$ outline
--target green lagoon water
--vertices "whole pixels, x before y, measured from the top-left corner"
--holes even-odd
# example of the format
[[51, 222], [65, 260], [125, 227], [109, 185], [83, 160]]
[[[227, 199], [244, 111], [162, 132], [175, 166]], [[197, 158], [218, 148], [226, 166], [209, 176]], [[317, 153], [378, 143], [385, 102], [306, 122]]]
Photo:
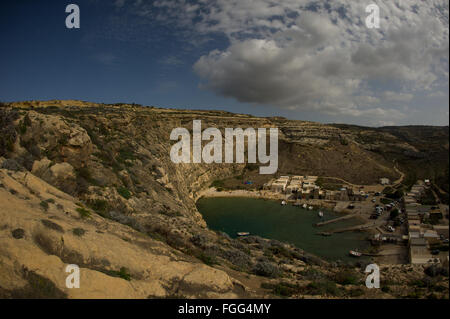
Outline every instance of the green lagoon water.
[[[317, 210], [310, 211], [290, 205], [282, 206], [276, 201], [248, 198], [219, 198], [202, 198], [197, 203], [198, 210], [202, 214], [210, 229], [223, 231], [233, 238], [237, 237], [237, 232], [250, 232], [250, 234], [290, 243], [308, 252], [329, 260], [355, 260], [348, 255], [349, 250], [366, 248], [369, 244], [365, 239], [368, 235], [360, 232], [350, 232], [334, 234], [327, 237], [317, 235], [317, 232], [357, 225], [360, 223], [356, 220], [350, 219], [320, 227], [312, 226], [316, 223], [321, 221]], [[323, 221], [341, 216], [323, 209], [324, 215]]]

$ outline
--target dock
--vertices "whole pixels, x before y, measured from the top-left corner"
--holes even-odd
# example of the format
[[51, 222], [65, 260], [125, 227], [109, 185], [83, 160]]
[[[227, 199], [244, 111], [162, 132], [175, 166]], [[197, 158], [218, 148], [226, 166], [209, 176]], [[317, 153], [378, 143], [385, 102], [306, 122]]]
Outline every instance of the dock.
[[336, 222], [352, 218], [357, 216], [359, 214], [351, 214], [347, 215], [332, 219], [322, 222], [317, 223], [314, 225], [318, 227], [322, 226]]
[[331, 230], [327, 232], [322, 232], [316, 233], [319, 235], [328, 236], [335, 233], [339, 233], [351, 231], [358, 231], [373, 228], [378, 226], [374, 223], [368, 223], [366, 224], [365, 224], [349, 227], [333, 230]]

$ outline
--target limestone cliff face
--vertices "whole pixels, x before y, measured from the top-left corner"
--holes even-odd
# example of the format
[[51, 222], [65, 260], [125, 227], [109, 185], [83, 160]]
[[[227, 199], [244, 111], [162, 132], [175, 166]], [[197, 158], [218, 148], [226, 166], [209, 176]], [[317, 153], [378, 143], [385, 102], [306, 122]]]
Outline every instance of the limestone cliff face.
[[[219, 128], [276, 127], [280, 129], [279, 174], [289, 173], [338, 177], [354, 183], [374, 183], [381, 177], [398, 178], [398, 173], [389, 150], [395, 147], [395, 154], [422, 154], [422, 147], [389, 131], [375, 132], [371, 129], [333, 126], [278, 118], [262, 118], [217, 111], [189, 111], [153, 108], [127, 104], [109, 105], [77, 101], [32, 101], [10, 104], [0, 109], [5, 143], [0, 144], [0, 265], [0, 297], [24, 296], [71, 297], [131, 297], [136, 298], [182, 296], [189, 297], [262, 297], [268, 292], [259, 288], [264, 276], [283, 276], [286, 280], [296, 282], [305, 267], [324, 267], [325, 262], [292, 246], [260, 238], [234, 240], [223, 234], [209, 230], [195, 206], [195, 200], [200, 191], [210, 186], [213, 181], [240, 175], [246, 170], [246, 164], [174, 164], [170, 159], [170, 133], [173, 128], [184, 127], [191, 131], [193, 120], [202, 119], [202, 126]], [[66, 290], [64, 266], [71, 262], [82, 267], [86, 284], [79, 290]], [[35, 281], [43, 280], [48, 283], [49, 291], [36, 291]], [[266, 257], [268, 251], [275, 252], [271, 258]]]
[[[166, 297], [172, 294], [189, 297], [239, 297], [233, 291], [236, 281], [231, 279], [225, 272], [210, 267], [175, 252], [164, 244], [154, 240], [128, 227], [92, 214], [81, 219], [77, 210], [82, 209], [74, 198], [50, 185], [28, 172], [9, 172], [3, 168], [0, 172], [1, 187], [0, 192], [0, 242], [0, 273], [2, 277], [0, 285], [0, 295], [15, 297], [27, 296], [34, 297], [52, 297], [65, 296], [71, 298], [133, 298]], [[65, 268], [69, 264], [77, 264], [81, 269], [80, 289], [67, 289]], [[36, 292], [36, 278], [44, 278], [48, 283], [47, 291]], [[131, 280], [125, 280], [128, 274]]]

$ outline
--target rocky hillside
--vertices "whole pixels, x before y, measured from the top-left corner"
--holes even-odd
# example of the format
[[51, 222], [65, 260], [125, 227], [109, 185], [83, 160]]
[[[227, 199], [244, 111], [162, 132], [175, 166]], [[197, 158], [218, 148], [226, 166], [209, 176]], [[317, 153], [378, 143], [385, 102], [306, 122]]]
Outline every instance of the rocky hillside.
[[[208, 229], [195, 205], [197, 194], [216, 180], [242, 175], [249, 168], [244, 164], [173, 164], [168, 156], [172, 144], [169, 137], [172, 128], [185, 127], [191, 130], [193, 119], [201, 119], [203, 127], [233, 128], [240, 127], [278, 127], [280, 131], [279, 174], [288, 173], [337, 177], [355, 183], [376, 183], [379, 177], [399, 178], [397, 164], [400, 169], [417, 162], [421, 168], [438, 166], [424, 160], [428, 155], [419, 135], [410, 136], [395, 128], [373, 129], [337, 126], [275, 118], [261, 118], [218, 111], [186, 111], [125, 104], [109, 105], [76, 101], [32, 101], [0, 105], [0, 296], [5, 297], [134, 297], [260, 297], [287, 294], [296, 297], [318, 294], [325, 296], [357, 297], [352, 287], [342, 287], [338, 279], [341, 268], [335, 267], [328, 270], [327, 263], [294, 247], [276, 241], [253, 237], [237, 240]], [[79, 264], [86, 279], [79, 290], [65, 288], [66, 264]], [[433, 156], [439, 155], [440, 168], [448, 166], [448, 129], [429, 128], [439, 138], [446, 137], [447, 143], [433, 143]], [[309, 271], [318, 271], [326, 288], [310, 286], [315, 277]], [[416, 269], [408, 274], [411, 278], [423, 277], [423, 269]], [[392, 293], [378, 291], [379, 296], [392, 297]], [[355, 276], [362, 279], [363, 273], [357, 267]], [[328, 291], [328, 281], [339, 286]], [[398, 294], [407, 294], [407, 290], [399, 290]], [[443, 293], [448, 295], [448, 283]]]

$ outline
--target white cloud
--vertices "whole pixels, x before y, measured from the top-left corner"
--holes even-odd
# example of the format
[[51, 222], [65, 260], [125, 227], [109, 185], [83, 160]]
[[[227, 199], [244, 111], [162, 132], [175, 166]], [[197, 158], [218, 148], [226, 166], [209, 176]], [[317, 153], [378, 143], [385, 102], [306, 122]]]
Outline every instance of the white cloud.
[[406, 93], [402, 93], [390, 91], [385, 91], [383, 94], [384, 99], [388, 101], [401, 102], [407, 102], [411, 101], [414, 97], [414, 95], [412, 94]]
[[[283, 1], [279, 4], [271, 1], [248, 1], [228, 2], [217, 1], [199, 26], [200, 31], [207, 32], [208, 28], [228, 34], [231, 44], [223, 51], [213, 51], [201, 57], [194, 66], [194, 70], [205, 80], [204, 86], [223, 96], [233, 97], [240, 101], [258, 104], [267, 104], [290, 109], [313, 110], [324, 113], [349, 114], [356, 116], [372, 116], [382, 118], [401, 118], [401, 111], [388, 108], [382, 105], [407, 103], [414, 98], [413, 91], [430, 90], [437, 80], [448, 81], [448, 74], [440, 70], [448, 68], [448, 3], [443, 1], [418, 2], [414, 1], [403, 1], [401, 6], [377, 0], [382, 12], [381, 26], [379, 30], [367, 29], [363, 23], [365, 19], [365, 4], [351, 1], [335, 1], [327, 7], [319, 3], [314, 12], [305, 9], [314, 2]], [[394, 92], [385, 88], [398, 87], [398, 91]], [[370, 110], [366, 106], [379, 104]]]
[[[448, 85], [449, 35], [448, 19], [449, 5], [447, 0], [358, 1], [338, 0], [328, 2], [309, 0], [203, 0], [195, 2], [184, 0], [159, 0], [152, 2], [141, 2], [141, 10], [146, 13], [158, 8], [157, 19], [190, 30], [191, 36], [195, 38], [219, 34], [225, 35], [229, 41], [229, 46], [221, 50], [214, 50], [202, 55], [194, 65], [194, 69], [202, 80], [202, 86], [222, 96], [234, 98], [242, 102], [269, 105], [294, 110], [302, 110], [358, 117], [374, 117], [390, 121], [403, 118], [405, 108], [417, 94], [430, 95]], [[368, 29], [365, 25], [366, 14], [365, 9], [369, 3], [376, 3], [381, 9], [380, 29]]]

